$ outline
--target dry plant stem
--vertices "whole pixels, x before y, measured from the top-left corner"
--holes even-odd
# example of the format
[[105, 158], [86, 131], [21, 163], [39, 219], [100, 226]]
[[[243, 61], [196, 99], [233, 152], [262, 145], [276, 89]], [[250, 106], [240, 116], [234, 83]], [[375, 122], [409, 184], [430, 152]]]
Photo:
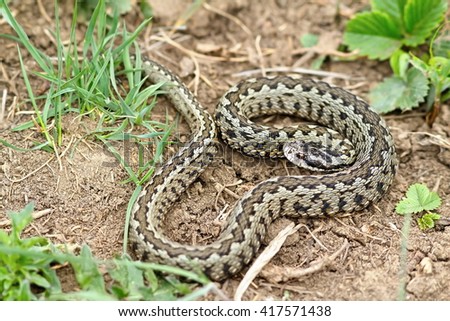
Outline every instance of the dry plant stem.
[[231, 15], [226, 12], [211, 6], [207, 2], [203, 3], [203, 7], [208, 11], [215, 13], [224, 17], [230, 20], [239, 26], [247, 35], [251, 37], [252, 36], [252, 32], [240, 19], [235, 16]]
[[200, 81], [199, 82], [201, 75], [199, 64], [197, 59], [192, 55], [190, 57], [194, 63], [195, 68], [194, 73], [194, 95], [197, 96], [198, 96], [198, 89]]
[[217, 207], [218, 200], [222, 193], [223, 192], [224, 192], [236, 199], [240, 199], [241, 196], [240, 196], [232, 191], [227, 187], [230, 187], [237, 186], [243, 183], [243, 181], [242, 180], [238, 180], [236, 183], [223, 185], [215, 181], [214, 182], [214, 187], [216, 188], [217, 192], [217, 194], [215, 200], [215, 204]]
[[303, 269], [296, 268], [290, 267], [281, 267], [273, 265], [269, 265], [261, 272], [261, 276], [265, 278], [270, 282], [275, 283], [285, 282], [291, 279], [297, 279], [305, 276], [322, 270], [330, 264], [339, 256], [348, 249], [349, 245], [348, 241], [345, 239], [341, 247], [335, 252], [331, 255], [323, 259], [307, 268]]
[[434, 186], [432, 190], [432, 191], [437, 193], [439, 189], [442, 178], [442, 176], [438, 176], [438, 177]]
[[344, 226], [348, 228], [353, 230], [354, 231], [371, 239], [381, 241], [379, 242], [387, 243], [387, 240], [386, 240], [382, 238], [376, 237], [362, 231], [354, 227], [344, 223], [343, 221], [336, 217], [334, 219]]
[[0, 71], [1, 69], [3, 79], [0, 79], [0, 82], [7, 84], [8, 84], [9, 90], [10, 92], [14, 94], [14, 98], [16, 98], [18, 92], [15, 80], [20, 73], [20, 71], [11, 77], [8, 74], [3, 63], [0, 63]]
[[258, 35], [255, 40], [255, 46], [259, 63], [261, 72], [264, 77], [266, 76], [266, 69], [264, 65], [264, 56], [260, 45], [261, 37], [262, 36]]
[[[186, 48], [181, 45], [173, 40], [167, 35], [161, 31], [161, 36], [154, 36], [150, 38], [153, 40], [164, 42], [170, 45], [191, 56], [208, 61], [215, 62], [229, 61], [232, 62], [243, 62], [248, 61], [248, 56], [236, 57], [225, 57], [205, 55]], [[264, 52], [263, 55], [268, 55], [270, 52]]]
[[15, 117], [15, 113], [17, 104], [17, 96], [14, 96], [13, 99], [13, 101], [10, 106], [9, 111], [7, 115], [7, 119], [10, 120], [14, 118]]
[[234, 297], [234, 301], [240, 301], [244, 293], [248, 287], [254, 279], [261, 271], [264, 267], [279, 251], [288, 236], [296, 232], [300, 227], [304, 226], [303, 224], [299, 224], [294, 227], [294, 223], [290, 223], [287, 227], [280, 231], [277, 235], [257, 258], [247, 272], [236, 290]]
[[432, 138], [431, 143], [435, 143], [435, 144], [444, 148], [450, 149], [450, 140], [448, 139], [443, 138], [441, 135], [434, 135], [430, 133], [426, 132], [411, 132], [408, 134], [413, 135], [422, 135], [427, 136]]
[[349, 53], [342, 52], [335, 50], [320, 50], [322, 49], [315, 47], [311, 47], [313, 48], [301, 48], [297, 49], [292, 52], [293, 55], [306, 54], [310, 53], [310, 52], [321, 55], [332, 56], [343, 58], [351, 58], [356, 56], [357, 55], [357, 51], [347, 52]]
[[426, 116], [426, 112], [410, 112], [412, 113], [407, 113], [399, 115], [385, 115], [383, 118], [387, 120], [395, 119], [396, 120], [401, 120], [409, 118], [422, 117]]
[[[273, 68], [266, 68], [264, 72], [274, 72], [291, 73], [295, 73], [304, 74], [322, 77], [330, 77], [342, 79], [351, 79], [351, 76], [343, 74], [331, 72], [303, 68], [281, 67], [277, 67]], [[247, 77], [256, 75], [262, 73], [261, 69], [251, 69], [253, 70], [248, 70], [232, 74], [232, 77]]]
[[270, 288], [275, 288], [279, 289], [283, 291], [295, 292], [299, 294], [314, 294], [316, 298], [323, 298], [325, 297], [324, 293], [317, 291], [308, 290], [303, 287], [286, 284], [277, 284], [265, 282], [260, 282], [259, 284], [260, 286], [264, 286]]
[[[42, 217], [53, 212], [53, 209], [46, 209], [41, 211], [33, 212], [32, 215], [33, 219], [37, 219]], [[3, 228], [10, 226], [11, 226], [11, 222], [9, 219], [5, 219], [5, 220], [0, 221], [0, 227]]]
[[45, 19], [47, 23], [51, 25], [53, 24], [52, 20], [48, 15], [46, 10], [42, 3], [42, 0], [37, 0], [37, 2], [40, 13], [44, 19]]
[[3, 123], [4, 119], [4, 117], [6, 109], [7, 90], [8, 89], [4, 89], [3, 92], [2, 99], [0, 107], [0, 123]]
[[314, 235], [314, 231], [315, 233], [316, 231], [321, 229], [319, 228], [318, 228], [313, 231], [312, 231], [307, 227], [309, 226], [304, 225], [303, 226], [308, 232], [311, 236], [317, 243], [321, 248], [327, 251], [329, 251], [329, 249]]
[[408, 240], [410, 232], [410, 228], [412, 219], [411, 214], [405, 214], [404, 219], [403, 226], [401, 232], [401, 239], [400, 260], [399, 279], [397, 300], [406, 300], [406, 290], [408, 275]]
[[301, 66], [305, 64], [309, 61], [314, 57], [315, 53], [314, 51], [309, 51], [307, 52], [293, 64], [294, 69]]
[[29, 173], [23, 177], [19, 179], [13, 179], [9, 177], [5, 170], [5, 176], [10, 182], [14, 183], [18, 183], [28, 178], [34, 174], [40, 171], [43, 167], [47, 166], [47, 164], [55, 158], [55, 155], [53, 155], [44, 163], [33, 171]]

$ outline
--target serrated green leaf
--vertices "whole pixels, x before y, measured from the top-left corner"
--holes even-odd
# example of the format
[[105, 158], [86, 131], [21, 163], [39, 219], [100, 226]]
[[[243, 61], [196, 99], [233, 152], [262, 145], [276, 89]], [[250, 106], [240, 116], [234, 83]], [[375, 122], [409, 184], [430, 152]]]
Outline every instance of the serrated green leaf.
[[413, 184], [408, 190], [406, 194], [407, 198], [413, 199], [417, 200], [424, 210], [430, 211], [435, 209], [440, 206], [441, 200], [437, 193], [429, 190], [425, 184]]
[[439, 215], [435, 213], [426, 213], [428, 214], [424, 214], [421, 218], [416, 219], [420, 229], [423, 230], [429, 229], [434, 227], [435, 225], [435, 220], [436, 220], [440, 219], [440, 215]]
[[405, 78], [406, 76], [406, 71], [407, 73], [410, 58], [409, 54], [400, 49], [393, 53], [393, 54], [390, 58], [390, 65], [394, 73], [394, 75], [398, 76], [401, 78]]
[[415, 56], [412, 54], [410, 54], [410, 62], [415, 68], [419, 70], [426, 75], [429, 71], [429, 65], [419, 58]]
[[401, 78], [397, 76], [387, 78], [370, 92], [369, 97], [372, 106], [377, 112], [382, 113], [390, 112], [398, 108], [404, 111], [409, 110], [425, 101], [425, 98], [428, 92], [428, 79], [423, 74], [423, 73], [415, 68], [410, 68], [406, 73], [405, 77]]
[[396, 212], [401, 215], [411, 213], [417, 213], [422, 211], [422, 208], [418, 202], [412, 199], [407, 198], [403, 198], [397, 205], [396, 208]]
[[412, 184], [409, 188], [406, 194], [406, 198], [404, 198], [397, 204], [396, 211], [397, 213], [402, 214], [417, 213], [426, 210], [428, 211], [433, 210], [440, 206], [441, 200], [437, 193], [430, 191], [426, 185], [422, 184]]
[[395, 20], [399, 22], [399, 26], [401, 26], [401, 22], [403, 21], [403, 16], [404, 8], [407, 2], [407, 0], [372, 0], [371, 3], [372, 10], [386, 13], [392, 17], [396, 19]]
[[432, 33], [444, 18], [448, 5], [447, 0], [408, 0], [404, 12], [404, 19], [405, 35], [404, 44], [408, 46], [416, 46], [423, 43]]
[[434, 225], [434, 223], [432, 219], [430, 223], [430, 221], [421, 217], [422, 218], [418, 218], [417, 221], [418, 225], [421, 230], [425, 230], [433, 227]]
[[441, 215], [440, 215], [436, 213], [428, 212], [430, 213], [426, 213], [424, 216], [428, 217], [434, 220], [437, 220], [441, 218]]
[[359, 50], [359, 54], [367, 56], [372, 59], [379, 59], [383, 60], [389, 58], [395, 51], [401, 47], [402, 43], [402, 36], [395, 20], [387, 14], [379, 12], [371, 12], [369, 13], [363, 13], [356, 15], [353, 19], [348, 22], [343, 40], [345, 44], [347, 44], [351, 50]]

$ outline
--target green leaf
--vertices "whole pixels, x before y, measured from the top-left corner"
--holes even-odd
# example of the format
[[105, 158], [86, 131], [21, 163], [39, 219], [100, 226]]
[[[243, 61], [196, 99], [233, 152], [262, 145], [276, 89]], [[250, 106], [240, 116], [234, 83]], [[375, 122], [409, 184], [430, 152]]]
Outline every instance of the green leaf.
[[316, 45], [317, 45], [319, 38], [318, 36], [310, 33], [306, 33], [301, 36], [300, 41], [301, 45], [305, 48], [310, 48]]
[[119, 298], [127, 296], [136, 299], [140, 299], [139, 290], [145, 287], [144, 280], [143, 272], [126, 259], [121, 260], [115, 260], [115, 264], [108, 269], [111, 278], [117, 282], [114, 286], [114, 290], [116, 294]]
[[393, 71], [395, 75], [400, 77], [401, 78], [405, 79], [407, 70], [409, 64], [410, 56], [402, 50], [397, 50], [390, 58], [390, 64]]
[[395, 51], [401, 47], [402, 43], [402, 36], [395, 20], [387, 14], [380, 12], [371, 12], [369, 13], [363, 13], [356, 15], [353, 19], [348, 22], [344, 36], [344, 43], [348, 45], [351, 50], [359, 50], [359, 54], [367, 56], [372, 59], [379, 59], [383, 60], [389, 58]]
[[140, 9], [145, 18], [149, 18], [153, 17], [153, 9], [151, 5], [150, 6], [150, 1], [142, 0], [141, 0], [139, 5], [140, 7]]
[[92, 254], [91, 250], [88, 246], [84, 245], [81, 250], [80, 256], [78, 260], [75, 256], [72, 260], [71, 265], [75, 272], [76, 278], [82, 289], [86, 290], [90, 290], [101, 293], [104, 291], [104, 280], [96, 261]]
[[15, 241], [18, 241], [20, 239], [20, 235], [27, 225], [33, 220], [32, 215], [34, 207], [33, 203], [29, 203], [21, 212], [17, 213], [8, 213], [8, 217], [9, 217], [12, 223], [12, 237], [13, 235]]
[[429, 65], [425, 62], [412, 54], [410, 54], [411, 57], [410, 62], [415, 68], [419, 70], [426, 75], [427, 75], [430, 69]]
[[32, 273], [29, 278], [30, 283], [31, 283], [44, 288], [49, 288], [51, 285], [49, 281], [47, 279], [36, 273]]
[[437, 193], [430, 191], [426, 185], [422, 184], [415, 184], [410, 186], [406, 194], [406, 198], [404, 198], [397, 204], [396, 211], [398, 214], [402, 214], [417, 213], [425, 210], [428, 211], [433, 210], [440, 206], [441, 200]]
[[422, 217], [417, 219], [418, 224], [420, 229], [423, 230], [429, 229], [434, 227], [435, 225], [435, 220], [441, 219], [440, 218], [441, 216], [435, 213], [427, 213], [422, 216]]
[[111, 1], [109, 4], [115, 11], [116, 9], [118, 14], [123, 14], [127, 13], [132, 10], [132, 5], [130, 0], [124, 0], [120, 1]]
[[36, 300], [36, 296], [32, 293], [31, 288], [30, 282], [27, 280], [23, 280], [20, 284], [18, 289], [16, 289], [17, 292], [12, 296], [9, 298], [19, 301], [25, 301]]
[[311, 68], [316, 70], [320, 70], [326, 58], [326, 56], [322, 55], [321, 54], [318, 58], [314, 59], [311, 63]]
[[409, 110], [423, 102], [428, 92], [428, 80], [421, 71], [415, 68], [410, 68], [406, 73], [404, 78], [402, 78], [395, 76], [387, 78], [370, 92], [369, 97], [372, 106], [377, 112], [382, 113], [390, 112], [398, 108], [404, 111]]
[[371, 2], [372, 10], [386, 13], [392, 17], [399, 23], [400, 27], [403, 20], [403, 14], [404, 8], [407, 2], [407, 0], [372, 0]]
[[434, 55], [439, 56], [450, 58], [450, 39], [439, 39], [433, 43], [433, 51]]
[[404, 44], [408, 46], [417, 46], [423, 43], [431, 35], [433, 31], [443, 20], [448, 6], [447, 0], [408, 0], [404, 12], [404, 17], [405, 35]]

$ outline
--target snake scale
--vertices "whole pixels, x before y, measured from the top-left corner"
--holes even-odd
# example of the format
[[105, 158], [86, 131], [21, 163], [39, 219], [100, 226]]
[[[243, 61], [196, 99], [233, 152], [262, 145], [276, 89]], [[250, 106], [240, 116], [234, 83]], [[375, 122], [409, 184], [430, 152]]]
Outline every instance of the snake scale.
[[[130, 225], [130, 247], [140, 259], [180, 267], [185, 269], [202, 271], [212, 279], [219, 281], [231, 277], [248, 264], [256, 254], [271, 222], [282, 215], [316, 217], [360, 210], [379, 200], [386, 192], [393, 181], [397, 168], [397, 160], [392, 136], [383, 119], [362, 100], [341, 88], [331, 86], [324, 82], [286, 76], [245, 80], [229, 89], [219, 101], [215, 119], [201, 107], [199, 103], [178, 77], [163, 66], [145, 58], [142, 66], [152, 83], [164, 82], [163, 90], [178, 112], [184, 117], [193, 133], [191, 140], [187, 143], [157, 171], [138, 197], [133, 207]], [[324, 171], [323, 175], [291, 176], [278, 176], [259, 183], [239, 200], [229, 214], [221, 233], [215, 241], [206, 245], [187, 245], [172, 241], [161, 233], [164, 216], [189, 186], [211, 162], [217, 151], [216, 124], [220, 130], [220, 137], [232, 147], [248, 155], [278, 157], [298, 147], [293, 156], [302, 167]], [[281, 130], [255, 124], [249, 118], [270, 114], [286, 114], [300, 117], [315, 122], [320, 125], [303, 125], [296, 128], [287, 127]]]

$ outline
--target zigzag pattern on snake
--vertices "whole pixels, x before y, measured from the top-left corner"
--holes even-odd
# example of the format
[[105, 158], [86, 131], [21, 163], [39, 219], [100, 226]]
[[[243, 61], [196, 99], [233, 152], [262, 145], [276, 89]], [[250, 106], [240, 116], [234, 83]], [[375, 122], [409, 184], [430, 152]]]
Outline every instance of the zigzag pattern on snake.
[[[162, 263], [192, 270], [202, 271], [213, 280], [223, 280], [235, 274], [248, 264], [256, 254], [269, 224], [275, 219], [283, 215], [316, 217], [360, 210], [379, 200], [386, 192], [393, 181], [397, 167], [397, 159], [392, 137], [383, 119], [362, 100], [343, 89], [307, 79], [298, 79], [287, 76], [244, 80], [226, 92], [218, 104], [215, 121], [202, 107], [177, 76], [161, 65], [151, 60], [145, 60], [143, 65], [151, 83], [165, 82], [163, 88], [177, 111], [185, 118], [193, 133], [191, 140], [184, 146], [157, 171], [141, 193], [133, 207], [130, 228], [130, 241], [132, 249], [142, 260]], [[232, 209], [217, 240], [207, 245], [187, 245], [172, 241], [161, 233], [163, 218], [180, 196], [211, 162], [217, 150], [216, 123], [220, 130], [220, 137], [232, 147], [250, 155], [276, 157], [282, 157], [287, 141], [300, 142], [301, 150], [294, 156], [305, 168], [323, 170], [323, 175], [294, 176], [280, 176], [261, 182], [243, 196]], [[275, 113], [287, 114], [301, 117], [319, 124], [279, 130], [255, 124], [248, 118]]]

